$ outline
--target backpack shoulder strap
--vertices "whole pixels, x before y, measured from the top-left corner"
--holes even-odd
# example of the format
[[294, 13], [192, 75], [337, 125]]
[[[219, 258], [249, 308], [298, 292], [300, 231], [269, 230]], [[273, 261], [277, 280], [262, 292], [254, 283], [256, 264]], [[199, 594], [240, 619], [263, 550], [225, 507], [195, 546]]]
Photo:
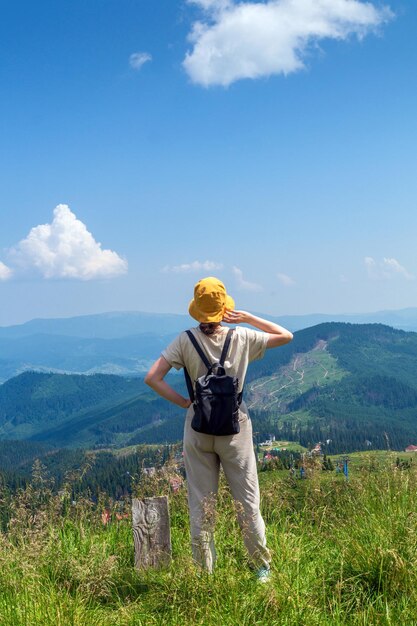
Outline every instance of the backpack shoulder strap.
[[230, 328], [228, 331], [223, 347], [220, 359], [219, 364], [223, 367], [229, 348], [234, 330], [234, 328]]
[[196, 350], [207, 369], [211, 369], [211, 365], [196, 339], [193, 334], [190, 330], [187, 330], [186, 332], [195, 349]]
[[191, 379], [186, 368], [184, 366], [184, 374], [187, 388], [191, 402], [194, 403], [195, 399], [194, 389], [192, 384]]

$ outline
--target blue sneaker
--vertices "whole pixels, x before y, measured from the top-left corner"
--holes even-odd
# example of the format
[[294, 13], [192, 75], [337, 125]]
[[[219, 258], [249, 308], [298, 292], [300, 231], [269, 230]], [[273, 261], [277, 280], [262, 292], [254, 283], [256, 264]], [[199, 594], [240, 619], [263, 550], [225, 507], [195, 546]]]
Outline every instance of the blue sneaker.
[[256, 577], [258, 582], [261, 583], [266, 583], [270, 581], [271, 579], [271, 571], [269, 567], [263, 566], [257, 570], [256, 573]]

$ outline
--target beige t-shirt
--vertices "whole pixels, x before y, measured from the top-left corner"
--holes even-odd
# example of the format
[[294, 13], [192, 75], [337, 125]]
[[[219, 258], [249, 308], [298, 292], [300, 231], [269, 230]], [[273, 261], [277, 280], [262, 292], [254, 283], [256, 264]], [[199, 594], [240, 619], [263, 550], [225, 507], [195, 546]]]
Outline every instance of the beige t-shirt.
[[[239, 381], [239, 391], [242, 391], [248, 365], [252, 360], [261, 359], [264, 355], [268, 338], [268, 334], [251, 329], [237, 326], [233, 334], [224, 366], [227, 375], [237, 376]], [[173, 368], [179, 370], [185, 366], [192, 381], [205, 374], [207, 370], [205, 366], [186, 333], [182, 332], [161, 354]], [[211, 364], [219, 361], [228, 330], [228, 327], [222, 327], [220, 331], [208, 336], [201, 332], [199, 327], [190, 329], [196, 338]]]

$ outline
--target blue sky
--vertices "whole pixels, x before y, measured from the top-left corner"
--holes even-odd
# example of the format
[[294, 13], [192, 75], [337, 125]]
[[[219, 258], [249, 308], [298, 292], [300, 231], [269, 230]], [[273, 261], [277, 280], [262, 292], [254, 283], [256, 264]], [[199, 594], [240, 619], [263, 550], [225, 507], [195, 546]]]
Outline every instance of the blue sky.
[[231, 0], [162, 1], [154, 0], [44, 0], [40, 3], [18, 1], [3, 4], [0, 25], [0, 166], [3, 178], [0, 199], [0, 324], [12, 324], [36, 317], [54, 317], [114, 310], [184, 312], [197, 279], [213, 273], [224, 280], [238, 307], [279, 315], [319, 312], [357, 312], [417, 306], [417, 173], [417, 4], [409, 0], [364, 3], [357, 0], [286, 0], [236, 3]]

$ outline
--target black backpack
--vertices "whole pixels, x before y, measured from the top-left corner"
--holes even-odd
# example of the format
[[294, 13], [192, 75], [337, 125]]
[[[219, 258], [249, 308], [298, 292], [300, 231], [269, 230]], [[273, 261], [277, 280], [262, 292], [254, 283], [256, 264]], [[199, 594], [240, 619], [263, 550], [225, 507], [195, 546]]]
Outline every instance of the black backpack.
[[220, 359], [218, 363], [211, 364], [191, 331], [186, 331], [188, 336], [207, 369], [207, 373], [195, 380], [195, 395], [191, 379], [185, 367], [184, 372], [188, 390], [194, 409], [194, 414], [191, 425], [195, 431], [206, 434], [221, 436], [236, 434], [240, 432], [239, 417], [239, 408], [242, 398], [242, 393], [238, 393], [239, 378], [226, 375], [224, 365], [234, 329], [229, 329], [222, 351]]

